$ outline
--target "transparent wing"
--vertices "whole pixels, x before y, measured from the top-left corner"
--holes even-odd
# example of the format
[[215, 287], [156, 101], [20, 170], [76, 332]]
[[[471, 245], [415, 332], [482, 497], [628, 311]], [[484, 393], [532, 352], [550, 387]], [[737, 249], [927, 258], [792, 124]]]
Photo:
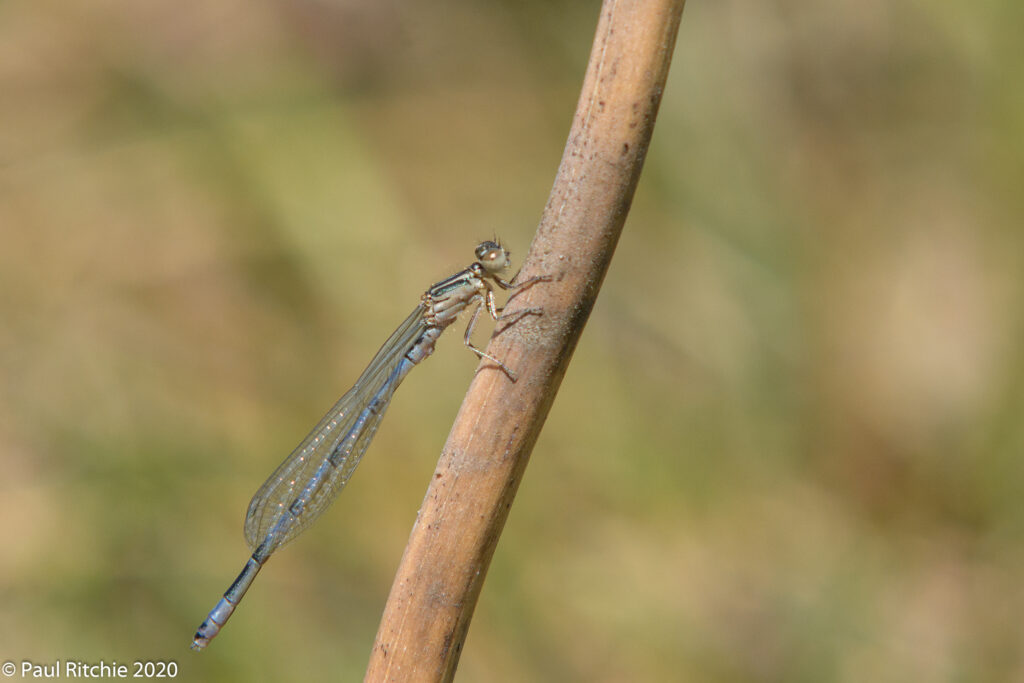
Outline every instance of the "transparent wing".
[[[289, 526], [285, 527], [266, 552], [278, 548], [294, 538], [318, 518], [344, 487], [373, 437], [394, 391], [404, 374], [395, 373], [409, 348], [426, 327], [423, 317], [425, 309], [420, 304], [392, 334], [350, 390], [345, 393], [310, 433], [281, 464], [256, 493], [250, 503], [245, 520], [245, 536], [250, 548], [254, 550], [261, 544], [312, 482], [314, 489], [300, 512]], [[333, 465], [324, 466], [328, 459], [332, 459]]]

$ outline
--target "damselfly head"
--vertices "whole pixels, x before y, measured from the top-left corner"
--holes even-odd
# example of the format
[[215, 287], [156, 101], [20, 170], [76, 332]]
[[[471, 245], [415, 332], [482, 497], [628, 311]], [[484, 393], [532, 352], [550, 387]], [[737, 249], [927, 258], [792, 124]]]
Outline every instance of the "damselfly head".
[[510, 252], [495, 241], [484, 241], [475, 249], [475, 254], [478, 261], [488, 273], [494, 274], [498, 273], [507, 268], [510, 264]]

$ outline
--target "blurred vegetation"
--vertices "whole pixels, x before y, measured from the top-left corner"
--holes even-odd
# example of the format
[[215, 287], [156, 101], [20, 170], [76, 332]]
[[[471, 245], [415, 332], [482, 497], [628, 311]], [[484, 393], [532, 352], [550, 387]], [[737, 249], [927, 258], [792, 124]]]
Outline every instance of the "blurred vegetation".
[[[1023, 5], [1015, 2], [693, 3], [687, 8], [652, 148], [615, 262], [531, 463], [477, 609], [458, 677], [467, 681], [998, 681], [1024, 679], [1024, 591], [1024, 395], [1022, 233], [1024, 160]], [[224, 0], [189, 5], [121, 0], [85, 3], [7, 0], [0, 13], [0, 660], [176, 660], [183, 680], [359, 680], [406, 536], [476, 361], [450, 339], [405, 383], [354, 482], [320, 523], [270, 562], [226, 632], [201, 656], [187, 652], [192, 632], [245, 561], [241, 524], [248, 497], [353, 379], [428, 284], [467, 264], [476, 241], [499, 234], [521, 260], [561, 156], [597, 17], [596, 3], [440, 3]]]

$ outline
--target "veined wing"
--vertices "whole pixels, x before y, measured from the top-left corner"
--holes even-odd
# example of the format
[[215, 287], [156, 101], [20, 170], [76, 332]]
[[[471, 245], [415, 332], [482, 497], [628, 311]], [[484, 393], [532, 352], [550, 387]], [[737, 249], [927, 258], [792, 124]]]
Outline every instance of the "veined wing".
[[[391, 335], [350, 390], [344, 394], [309, 434], [281, 464], [255, 494], [249, 505], [245, 523], [245, 536], [250, 548], [254, 550], [265, 540], [270, 540], [273, 546], [265, 549], [266, 554], [280, 547], [294, 538], [319, 517], [341, 491], [357, 465], [374, 434], [396, 386], [385, 387], [412, 344], [426, 327], [423, 305], [419, 305]], [[276, 539], [267, 539], [268, 535], [318, 473], [324, 464], [333, 454], [336, 466], [329, 466], [324, 478], [292, 524]], [[348, 452], [335, 455], [335, 449], [347, 438], [341, 449]], [[377, 402], [374, 410], [365, 410], [371, 402]]]

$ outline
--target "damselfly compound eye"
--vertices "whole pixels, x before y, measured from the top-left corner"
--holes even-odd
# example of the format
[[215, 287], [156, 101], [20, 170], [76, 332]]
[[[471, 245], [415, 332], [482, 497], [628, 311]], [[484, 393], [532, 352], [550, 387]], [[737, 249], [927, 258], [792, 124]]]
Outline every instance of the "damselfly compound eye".
[[488, 273], [497, 273], [507, 268], [510, 264], [510, 253], [499, 244], [491, 241], [487, 241], [482, 243], [476, 248], [475, 253], [478, 261]]

